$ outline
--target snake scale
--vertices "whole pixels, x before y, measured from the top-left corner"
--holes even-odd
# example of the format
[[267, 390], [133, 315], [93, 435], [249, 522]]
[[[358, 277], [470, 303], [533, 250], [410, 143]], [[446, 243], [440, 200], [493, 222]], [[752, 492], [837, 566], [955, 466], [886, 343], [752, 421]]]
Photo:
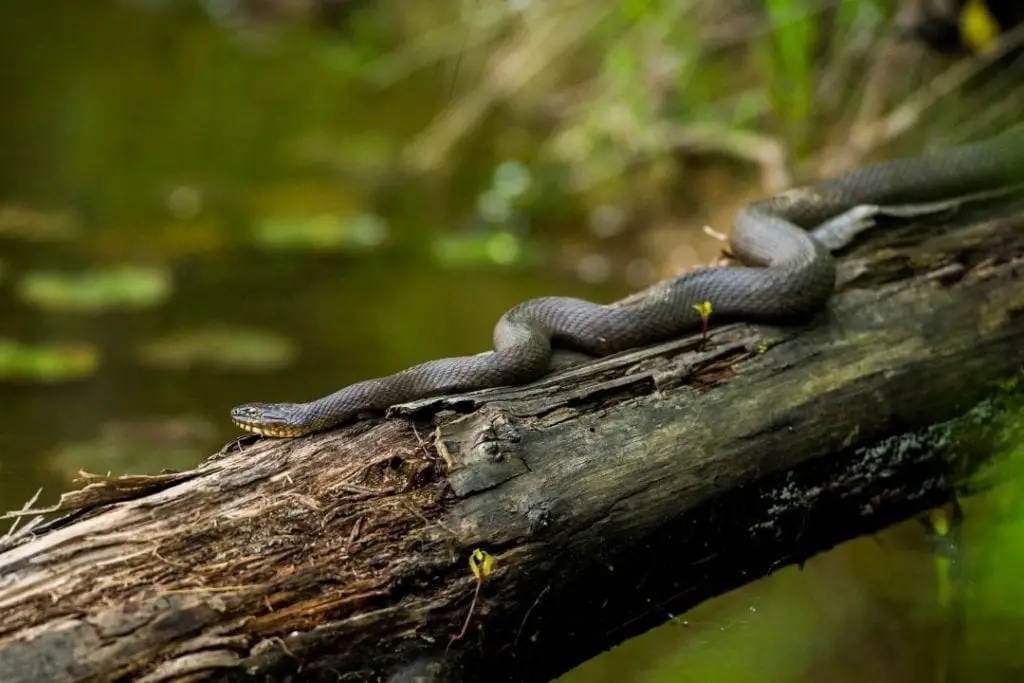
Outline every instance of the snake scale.
[[565, 348], [598, 357], [666, 340], [703, 325], [695, 304], [711, 301], [715, 319], [783, 323], [812, 315], [823, 308], [835, 289], [836, 266], [831, 247], [814, 235], [815, 228], [859, 206], [930, 202], [1019, 182], [1024, 168], [1024, 123], [990, 139], [918, 156], [872, 164], [813, 185], [792, 189], [744, 207], [737, 214], [730, 237], [730, 251], [744, 265], [695, 269], [629, 297], [629, 305], [603, 305], [575, 298], [553, 296], [530, 299], [507, 310], [494, 327], [492, 351], [476, 355], [432, 360], [387, 376], [354, 383], [324, 397], [305, 403], [248, 403], [231, 409], [233, 423], [247, 431], [271, 437], [292, 437], [323, 430], [368, 413], [424, 397], [526, 383], [549, 373], [553, 349]]

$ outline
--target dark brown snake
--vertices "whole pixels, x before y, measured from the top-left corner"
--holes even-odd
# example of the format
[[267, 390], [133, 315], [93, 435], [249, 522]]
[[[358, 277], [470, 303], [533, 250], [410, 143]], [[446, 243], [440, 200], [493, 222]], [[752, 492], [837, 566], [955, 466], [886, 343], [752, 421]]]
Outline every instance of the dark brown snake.
[[715, 321], [738, 320], [779, 324], [808, 317], [823, 308], [835, 289], [835, 261], [831, 252], [844, 242], [828, 235], [818, 226], [859, 206], [932, 202], [1024, 181], [1024, 124], [1018, 124], [994, 138], [921, 156], [874, 164], [814, 185], [794, 189], [744, 207], [735, 218], [729, 249], [746, 266], [698, 268], [630, 297], [628, 305], [603, 305], [569, 297], [545, 297], [529, 300], [510, 309], [499, 319], [493, 334], [494, 350], [480, 355], [432, 360], [388, 376], [355, 383], [327, 396], [305, 403], [251, 403], [232, 408], [232, 420], [242, 429], [269, 437], [291, 437], [326, 429], [361, 415], [425, 397], [527, 383], [549, 373], [553, 349], [566, 348], [598, 357], [663, 341], [700, 327], [703, 320], [694, 305], [709, 301]]

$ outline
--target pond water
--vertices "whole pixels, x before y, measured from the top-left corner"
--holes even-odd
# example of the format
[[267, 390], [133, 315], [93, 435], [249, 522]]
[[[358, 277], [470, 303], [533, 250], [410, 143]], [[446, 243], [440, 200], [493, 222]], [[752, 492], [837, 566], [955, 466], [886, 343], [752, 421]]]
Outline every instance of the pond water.
[[[447, 86], [441, 77], [403, 86], [394, 97], [370, 96], [331, 64], [331, 44], [304, 27], [285, 28], [262, 40], [221, 26], [202, 13], [167, 2], [164, 11], [144, 11], [127, 3], [9, 3], [0, 8], [0, 38], [7, 66], [0, 74], [1, 111], [0, 224], [0, 337], [27, 348], [9, 364], [0, 392], [7, 425], [0, 436], [0, 502], [15, 507], [43, 486], [42, 501], [51, 501], [79, 468], [95, 471], [143, 471], [191, 465], [238, 432], [226, 418], [231, 405], [252, 400], [303, 400], [434, 357], [477, 352], [489, 348], [492, 326], [506, 308], [526, 298], [554, 292], [606, 300], [625, 292], [625, 283], [585, 284], [571, 269], [553, 265], [546, 227], [514, 213], [500, 224], [482, 219], [478, 204], [495, 185], [496, 166], [484, 151], [441, 180], [381, 179], [381, 170], [414, 123], [428, 120]], [[508, 164], [509, 185], [525, 173]], [[56, 344], [53, 359], [33, 358]]]
[[[360, 39], [344, 41], [328, 28], [298, 22], [242, 28], [227, 21], [232, 2], [8, 0], [0, 5], [0, 151], [0, 409], [0, 508], [18, 508], [41, 487], [40, 505], [53, 503], [78, 470], [119, 473], [190, 467], [238, 433], [228, 420], [230, 406], [253, 400], [304, 400], [435, 357], [478, 352], [489, 347], [493, 324], [506, 308], [528, 297], [557, 293], [607, 302], [635, 288], [597, 257], [632, 247], [581, 230], [581, 211], [514, 161], [530, 152], [530, 139], [489, 123], [444, 173], [425, 176], [389, 171], [404, 148], [448, 100], [452, 75], [426, 71], [383, 93], [354, 78], [367, 51], [380, 50], [381, 25], [357, 21], [345, 29]], [[566, 677], [572, 681], [790, 681], [933, 680], [944, 645], [942, 607], [935, 604], [934, 561], [919, 525], [910, 522], [873, 539], [862, 539], [701, 606], [677, 622], [635, 641]], [[524, 196], [544, 212], [525, 210]], [[592, 258], [566, 259], [573, 249]]]

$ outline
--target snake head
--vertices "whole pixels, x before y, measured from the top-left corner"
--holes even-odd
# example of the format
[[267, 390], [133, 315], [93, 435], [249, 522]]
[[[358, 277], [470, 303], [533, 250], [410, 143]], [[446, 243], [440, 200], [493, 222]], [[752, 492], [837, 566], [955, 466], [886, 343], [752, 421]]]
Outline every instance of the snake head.
[[231, 413], [232, 420], [237, 426], [246, 431], [268, 437], [283, 438], [299, 436], [307, 433], [312, 430], [305, 426], [303, 405], [293, 403], [249, 403], [232, 408]]

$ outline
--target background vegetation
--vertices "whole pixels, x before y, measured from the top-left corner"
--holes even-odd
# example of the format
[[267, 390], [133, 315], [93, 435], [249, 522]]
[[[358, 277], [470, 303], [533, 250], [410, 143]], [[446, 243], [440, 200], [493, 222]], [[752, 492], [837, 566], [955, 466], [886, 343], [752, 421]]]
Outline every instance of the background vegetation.
[[[975, 53], [941, 54], [904, 35], [918, 3], [800, 0], [434, 0], [92, 0], [5, 0], [0, 12], [0, 289], [0, 507], [15, 508], [41, 488], [41, 503], [53, 501], [78, 472], [148, 472], [191, 466], [236, 434], [226, 417], [230, 406], [250, 400], [302, 400], [433, 357], [479, 351], [489, 345], [491, 326], [508, 306], [531, 296], [558, 293], [606, 301], [717, 255], [722, 245], [702, 228], [727, 233], [734, 210], [751, 199], [873, 159], [962, 142], [997, 129], [1023, 111], [1013, 54], [991, 49], [997, 27], [973, 0], [958, 20]], [[991, 440], [1000, 457], [995, 489], [964, 500], [965, 521], [950, 526], [950, 510], [853, 542], [699, 607], [568, 674], [565, 681], [1016, 681], [1024, 667], [1020, 581], [1024, 501], [1017, 478], [1023, 457], [1019, 407], [1006, 398], [1003, 430]]]

